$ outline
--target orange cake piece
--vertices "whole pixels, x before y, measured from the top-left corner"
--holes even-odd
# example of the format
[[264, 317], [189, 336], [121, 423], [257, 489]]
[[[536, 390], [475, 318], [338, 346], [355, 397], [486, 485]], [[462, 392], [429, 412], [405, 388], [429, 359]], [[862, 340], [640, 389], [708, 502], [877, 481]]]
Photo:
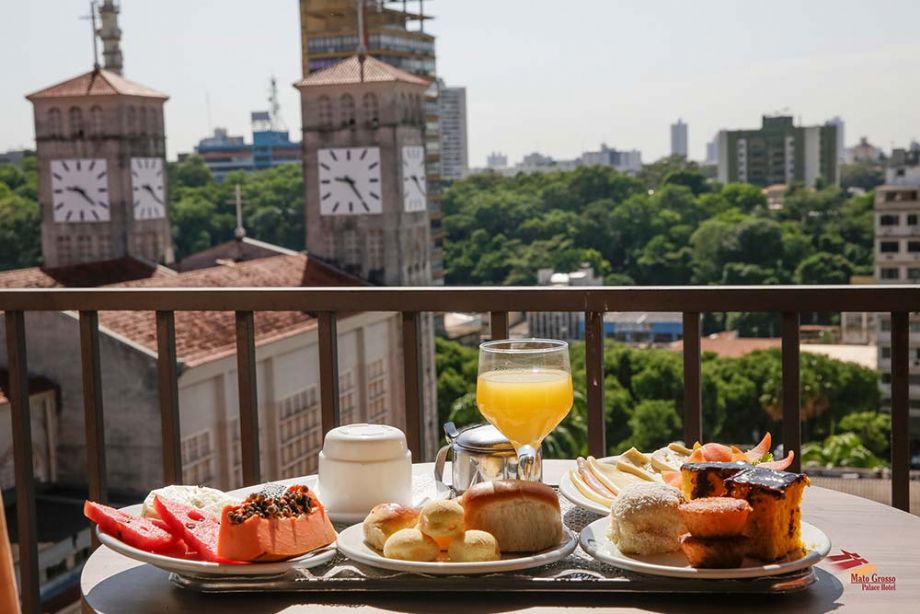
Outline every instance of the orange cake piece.
[[719, 497], [725, 494], [724, 480], [738, 473], [751, 468], [750, 464], [743, 462], [697, 462], [683, 464], [680, 469], [681, 477], [681, 489], [685, 499], [690, 500], [706, 497]]
[[749, 556], [768, 562], [777, 560], [787, 556], [800, 557], [805, 553], [801, 535], [801, 503], [805, 487], [810, 483], [807, 475], [774, 470], [762, 467], [755, 467], [725, 479], [726, 494], [731, 497], [747, 500], [752, 509], [748, 517], [745, 533], [749, 538]]
[[337, 535], [323, 505], [306, 486], [297, 485], [287, 488], [270, 485], [267, 490], [251, 495], [239, 505], [225, 507], [222, 514], [217, 547], [218, 557], [242, 561], [275, 561], [299, 556], [334, 542]]

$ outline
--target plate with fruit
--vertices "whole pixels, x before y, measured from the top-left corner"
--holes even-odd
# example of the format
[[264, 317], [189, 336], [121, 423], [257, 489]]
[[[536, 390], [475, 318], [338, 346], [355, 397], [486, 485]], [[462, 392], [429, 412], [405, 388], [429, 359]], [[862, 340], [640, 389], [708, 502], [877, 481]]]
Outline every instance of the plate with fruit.
[[476, 484], [459, 499], [430, 501], [419, 509], [386, 503], [375, 506], [362, 523], [353, 525], [340, 533], [337, 542], [338, 549], [346, 556], [358, 562], [388, 570], [437, 575], [481, 574], [534, 568], [561, 560], [573, 552], [577, 545], [576, 537], [563, 526], [558, 498], [552, 488], [537, 482], [511, 480]]
[[101, 543], [125, 556], [178, 574], [198, 576], [253, 576], [280, 575], [292, 568], [308, 568], [330, 561], [335, 555], [336, 533], [323, 505], [306, 485], [269, 484], [244, 498], [199, 486], [170, 486], [151, 492], [144, 504], [117, 509], [89, 501], [84, 506], [84, 514], [96, 524], [96, 531]]
[[581, 531], [580, 540], [582, 548], [597, 559], [627, 570], [646, 574], [699, 579], [737, 579], [779, 575], [810, 567], [826, 557], [832, 544], [823, 530], [801, 520], [801, 501], [809, 481], [806, 475], [738, 462], [700, 462], [683, 464], [680, 473], [682, 489], [661, 482], [647, 481], [624, 487], [612, 503], [609, 515], [590, 524]]

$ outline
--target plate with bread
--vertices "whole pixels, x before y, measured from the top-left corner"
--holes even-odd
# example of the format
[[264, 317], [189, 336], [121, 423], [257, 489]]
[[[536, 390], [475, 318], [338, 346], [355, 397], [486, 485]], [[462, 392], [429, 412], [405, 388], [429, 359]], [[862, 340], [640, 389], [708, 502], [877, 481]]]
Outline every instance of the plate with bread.
[[353, 525], [338, 534], [337, 547], [344, 555], [358, 562], [389, 570], [436, 575], [481, 574], [534, 568], [561, 560], [573, 552], [577, 545], [576, 537], [563, 526], [558, 497], [552, 488], [538, 482], [510, 480], [476, 484], [457, 499], [429, 501], [418, 509], [391, 503], [382, 503], [374, 507], [362, 523]]
[[787, 472], [737, 461], [686, 463], [680, 469], [680, 488], [659, 481], [646, 481], [625, 486], [612, 502], [609, 515], [590, 524], [581, 531], [580, 544], [593, 557], [621, 568], [645, 574], [701, 579], [737, 579], [779, 575], [810, 567], [825, 557], [831, 549], [831, 541], [819, 528], [802, 521], [801, 502], [810, 479], [804, 474]]

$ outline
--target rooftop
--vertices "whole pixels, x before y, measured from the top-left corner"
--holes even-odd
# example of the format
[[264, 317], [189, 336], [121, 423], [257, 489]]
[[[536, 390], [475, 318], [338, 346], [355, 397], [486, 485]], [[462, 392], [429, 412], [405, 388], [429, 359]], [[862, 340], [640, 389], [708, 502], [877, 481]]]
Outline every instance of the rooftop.
[[330, 85], [342, 85], [379, 82], [401, 82], [418, 85], [427, 86], [429, 81], [397, 68], [367, 55], [363, 56], [354, 55], [328, 68], [313, 72], [294, 84], [297, 87], [321, 86]]
[[26, 96], [28, 100], [33, 101], [41, 99], [86, 96], [130, 96], [152, 98], [163, 100], [169, 99], [167, 95], [143, 85], [129, 80], [103, 68], [98, 68], [88, 72], [35, 92]]
[[53, 268], [31, 267], [0, 272], [0, 288], [51, 288], [60, 287], [83, 288], [103, 286], [135, 280], [162, 277], [171, 278], [175, 276], [175, 272], [165, 267], [155, 265], [130, 257], [71, 265]]

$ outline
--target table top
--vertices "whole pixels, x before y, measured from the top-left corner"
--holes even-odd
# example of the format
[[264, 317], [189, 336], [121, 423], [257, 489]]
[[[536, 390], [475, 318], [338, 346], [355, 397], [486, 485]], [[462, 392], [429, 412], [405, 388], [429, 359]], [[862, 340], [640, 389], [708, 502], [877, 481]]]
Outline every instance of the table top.
[[[106, 613], [216, 612], [245, 611], [251, 614], [282, 612], [341, 612], [344, 605], [349, 613], [382, 612], [456, 612], [458, 599], [462, 599], [464, 612], [506, 612], [513, 611], [544, 612], [562, 609], [574, 611], [614, 608], [624, 612], [713, 612], [715, 602], [732, 610], [814, 612], [843, 608], [855, 611], [882, 609], [892, 612], [913, 610], [920, 599], [920, 518], [871, 500], [811, 486], [804, 497], [803, 517], [823, 530], [833, 542], [831, 556], [842, 555], [849, 559], [862, 558], [862, 571], [895, 578], [894, 590], [874, 590], [874, 585], [853, 584], [848, 571], [836, 569], [828, 558], [817, 566], [818, 581], [807, 590], [789, 595], [710, 596], [706, 595], [680, 596], [630, 594], [466, 594], [461, 595], [392, 593], [276, 594], [202, 594], [172, 586], [165, 571], [134, 561], [101, 545], [88, 559], [80, 579], [84, 611]], [[545, 460], [543, 481], [555, 485], [570, 465], [571, 461]], [[414, 465], [417, 474], [431, 475], [432, 463]]]

